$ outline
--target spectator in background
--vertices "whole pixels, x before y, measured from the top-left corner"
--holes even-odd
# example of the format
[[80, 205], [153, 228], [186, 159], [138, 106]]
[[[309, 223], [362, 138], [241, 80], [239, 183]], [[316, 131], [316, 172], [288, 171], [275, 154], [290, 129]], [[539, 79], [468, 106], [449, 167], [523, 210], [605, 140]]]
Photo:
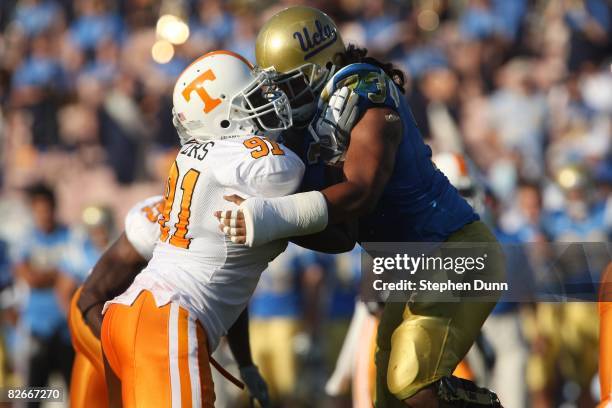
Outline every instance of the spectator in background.
[[570, 164], [562, 167], [556, 175], [557, 182], [564, 194], [564, 207], [560, 210], [545, 214], [543, 218], [544, 227], [552, 242], [605, 242], [610, 233], [610, 225], [605, 224], [605, 204], [596, 194], [591, 176], [588, 169], [581, 165]]
[[610, 55], [610, 34], [612, 31], [612, 6], [609, 1], [601, 0], [577, 0], [562, 2], [565, 12], [565, 21], [570, 31], [570, 52], [568, 56], [568, 66], [571, 71], [577, 71], [581, 69], [601, 62], [603, 58]]
[[12, 91], [11, 100], [14, 106], [27, 109], [32, 118], [32, 125], [33, 144], [40, 149], [56, 146], [59, 142], [57, 116], [61, 93], [67, 90], [67, 79], [63, 68], [56, 57], [56, 44], [48, 33], [42, 33], [31, 39], [31, 53], [16, 70], [12, 80]]
[[0, 292], [7, 288], [12, 284], [13, 278], [10, 269], [9, 247], [7, 243], [0, 237]]
[[82, 219], [82, 227], [71, 234], [71, 241], [62, 261], [62, 270], [69, 274], [73, 278], [77, 285], [82, 284], [101, 255], [112, 239], [113, 225], [114, 220], [110, 209], [100, 206], [89, 206], [83, 210]]
[[18, 29], [22, 30], [27, 37], [32, 37], [45, 32], [52, 28], [61, 26], [63, 18], [60, 8], [56, 2], [51, 0], [20, 0], [15, 10], [14, 20]]
[[460, 29], [463, 36], [474, 39], [483, 39], [497, 35], [500, 27], [499, 20], [491, 1], [489, 0], [470, 0], [465, 10], [462, 14], [459, 21]]
[[364, 46], [370, 48], [372, 53], [376, 55], [384, 55], [399, 43], [392, 40], [399, 37], [401, 31], [401, 27], [399, 23], [399, 11], [397, 6], [388, 4], [383, 0], [370, 0], [363, 3], [363, 7], [359, 21], [363, 29], [365, 40]]
[[524, 59], [514, 59], [502, 67], [498, 76], [499, 89], [491, 95], [489, 117], [491, 129], [505, 151], [506, 156], [514, 161], [520, 175], [532, 179], [540, 178], [543, 173], [543, 151], [547, 113], [546, 99], [534, 90], [530, 76], [533, 69], [533, 61]]
[[416, 102], [411, 106], [418, 106], [415, 111], [424, 115], [421, 119], [415, 114], [416, 119], [422, 129], [425, 129], [430, 145], [435, 152], [445, 152], [464, 153], [464, 148], [461, 133], [458, 122], [458, 79], [455, 73], [441, 61], [424, 70], [410, 100]]
[[246, 13], [236, 14], [234, 25], [232, 25], [233, 31], [225, 41], [226, 48], [243, 56], [250, 61], [255, 61], [255, 48], [254, 39], [257, 32], [256, 23], [251, 15]]
[[[29, 188], [28, 195], [34, 221], [34, 226], [29, 238], [24, 241], [15, 270], [16, 279], [27, 288], [28, 293], [20, 315], [20, 324], [26, 331], [30, 345], [28, 349], [26, 383], [30, 387], [44, 387], [48, 385], [50, 373], [59, 372], [66, 384], [69, 384], [73, 357], [74, 353], [70, 341], [66, 318], [67, 307], [71, 294], [63, 289], [73, 285], [72, 279], [65, 275], [60, 269], [63, 254], [69, 242], [70, 237], [68, 229], [58, 222], [55, 212], [56, 205], [54, 192], [46, 185], [38, 184]], [[40, 403], [30, 403], [30, 407], [37, 407]]]
[[112, 40], [113, 41], [120, 41], [124, 34], [124, 28], [122, 19], [120, 15], [110, 10], [106, 2], [101, 0], [80, 0], [76, 3], [77, 17], [70, 26], [69, 32], [71, 41], [82, 50], [91, 55], [102, 41]]
[[234, 17], [226, 10], [222, 1], [218, 0], [200, 1], [196, 7], [195, 16], [190, 23], [192, 28], [194, 38], [197, 44], [204, 49], [214, 49], [218, 48], [220, 44], [231, 36], [235, 29], [235, 24]]
[[510, 206], [499, 213], [500, 218], [499, 222], [500, 228], [505, 235], [513, 236], [521, 242], [525, 243], [530, 242], [543, 242], [545, 239], [540, 223], [540, 219], [542, 211], [542, 204], [541, 189], [538, 183], [522, 179], [518, 183], [515, 199]]
[[511, 1], [501, 0], [471, 0], [460, 18], [459, 23], [462, 34], [467, 37], [475, 39], [482, 39], [492, 37], [497, 37], [505, 41], [515, 41], [519, 35], [522, 22], [527, 10], [527, 0], [515, 0]]

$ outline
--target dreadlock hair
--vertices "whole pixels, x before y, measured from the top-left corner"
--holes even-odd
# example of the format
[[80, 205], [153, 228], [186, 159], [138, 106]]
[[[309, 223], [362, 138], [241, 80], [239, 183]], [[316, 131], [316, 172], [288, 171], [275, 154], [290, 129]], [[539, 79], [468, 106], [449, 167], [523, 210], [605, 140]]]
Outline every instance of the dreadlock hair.
[[384, 63], [373, 57], [367, 56], [367, 49], [358, 47], [353, 44], [349, 44], [345, 52], [337, 53], [334, 57], [334, 64], [338, 67], [343, 67], [355, 63], [365, 63], [379, 67], [387, 74], [398, 87], [402, 93], [405, 93], [404, 85], [405, 83], [404, 73], [398, 69], [391, 63]]

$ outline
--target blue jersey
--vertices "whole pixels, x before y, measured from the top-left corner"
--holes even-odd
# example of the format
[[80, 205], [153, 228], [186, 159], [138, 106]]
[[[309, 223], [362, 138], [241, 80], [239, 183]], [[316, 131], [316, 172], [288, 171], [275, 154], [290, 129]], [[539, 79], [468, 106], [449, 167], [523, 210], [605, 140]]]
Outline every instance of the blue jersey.
[[249, 305], [249, 314], [252, 319], [291, 318], [296, 319], [302, 317], [303, 302], [301, 280], [303, 271], [309, 264], [311, 257], [309, 252], [289, 242], [287, 249], [275, 259], [263, 273]]
[[10, 266], [9, 251], [7, 243], [0, 238], [0, 291], [12, 284], [12, 276]]
[[[358, 63], [349, 65], [338, 71], [327, 85], [321, 96], [323, 102], [336, 90], [346, 86], [353, 90], [359, 97], [358, 107], [360, 116], [369, 108], [386, 107], [395, 110], [400, 116], [403, 126], [402, 139], [396, 153], [394, 170], [382, 194], [374, 211], [359, 220], [359, 242], [376, 241], [415, 242], [438, 242], [446, 240], [450, 234], [468, 223], [480, 219], [472, 207], [464, 200], [441, 171], [437, 169], [431, 160], [432, 150], [424, 141], [405, 99], [401, 94], [398, 88], [382, 69], [369, 64]], [[308, 135], [306, 153], [303, 158], [307, 166], [303, 184], [303, 191], [318, 189], [325, 186], [324, 169], [325, 165], [317, 155], [317, 144], [312, 137]]]
[[85, 280], [102, 254], [101, 250], [97, 248], [91, 238], [79, 232], [71, 234], [71, 239], [64, 253], [60, 266], [62, 271], [69, 275], [80, 284]]
[[352, 316], [354, 311], [355, 303], [358, 297], [361, 274], [361, 247], [357, 245], [352, 251], [338, 255], [318, 254], [325, 269], [326, 289], [329, 290], [329, 300], [325, 312], [327, 320], [342, 319], [349, 320]]
[[[536, 290], [533, 271], [528, 256], [525, 252], [525, 247], [521, 244], [525, 243], [522, 231], [518, 231], [513, 233], [508, 233], [496, 228], [493, 231], [497, 240], [504, 246], [504, 251], [507, 276], [507, 281], [514, 292], [520, 288], [521, 292], [526, 292], [528, 296], [535, 294]], [[508, 294], [504, 292], [493, 310], [491, 314], [502, 314], [517, 311], [519, 302], [511, 302], [507, 300]]]
[[[29, 295], [21, 313], [21, 321], [33, 334], [46, 339], [59, 331], [67, 341], [69, 337], [66, 319], [58, 301], [54, 288], [30, 288]], [[58, 226], [50, 234], [34, 229], [26, 240], [19, 256], [19, 262], [27, 262], [36, 268], [43, 269], [56, 269], [61, 268], [62, 257], [70, 241], [70, 234], [68, 229], [62, 226]]]
[[[578, 220], [572, 217], [565, 211], [558, 211], [543, 215], [543, 227], [549, 237], [556, 242], [607, 242], [611, 232], [605, 221], [605, 206], [601, 203], [597, 203], [591, 206], [585, 218]], [[588, 262], [583, 261], [582, 255], [577, 255], [568, 248], [566, 252], [572, 255], [559, 254], [559, 276], [564, 284], [576, 292], [569, 292], [570, 296], [581, 298], [584, 294], [586, 297], [582, 300], [594, 301], [592, 294], [596, 293], [596, 285], [593, 281], [599, 280], [598, 276], [604, 269], [609, 259], [605, 254], [597, 255], [598, 251], [586, 250], [588, 257]], [[550, 288], [544, 288], [558, 294], [562, 288], [551, 283]]]
[[604, 242], [610, 237], [610, 227], [606, 225], [605, 205], [602, 203], [595, 203], [589, 210], [585, 218], [581, 220], [577, 220], [573, 218], [565, 211], [557, 211], [545, 214], [543, 218], [543, 226], [548, 236], [554, 241], [567, 242]]

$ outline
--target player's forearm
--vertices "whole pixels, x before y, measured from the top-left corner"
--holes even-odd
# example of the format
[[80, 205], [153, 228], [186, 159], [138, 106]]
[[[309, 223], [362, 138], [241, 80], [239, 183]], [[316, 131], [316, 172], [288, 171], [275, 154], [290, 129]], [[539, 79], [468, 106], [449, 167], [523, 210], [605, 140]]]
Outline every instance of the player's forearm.
[[79, 298], [77, 305], [84, 315], [88, 315], [88, 309], [105, 302], [111, 299], [125, 291], [133, 281], [135, 277], [142, 269], [146, 264], [146, 260], [142, 258], [129, 242], [124, 233], [117, 240], [102, 256], [83, 285], [83, 289]]
[[238, 318], [230, 328], [227, 334], [227, 338], [230, 349], [239, 367], [245, 367], [253, 365], [250, 347], [248, 308], [245, 308]]
[[[355, 219], [370, 212], [376, 205], [382, 189], [375, 185], [375, 181], [370, 184], [349, 181], [345, 181], [321, 191], [312, 191], [274, 198], [253, 197], [243, 202], [240, 207], [244, 214], [247, 246], [257, 246], [274, 240], [291, 238], [296, 241], [300, 241], [300, 245], [326, 252], [343, 252], [355, 246], [350, 244], [350, 236], [337, 235], [341, 231], [332, 229], [324, 232], [330, 225], [335, 225]], [[323, 240], [340, 238], [339, 247], [327, 242], [317, 243], [314, 237], [308, 238], [298, 238], [316, 234]], [[313, 247], [322, 245], [321, 249]]]
[[321, 232], [314, 234], [303, 236], [292, 237], [290, 240], [294, 243], [304, 248], [325, 253], [335, 254], [347, 252], [353, 249], [356, 243], [357, 235], [357, 231], [356, 224], [347, 222], [335, 225], [329, 225]]

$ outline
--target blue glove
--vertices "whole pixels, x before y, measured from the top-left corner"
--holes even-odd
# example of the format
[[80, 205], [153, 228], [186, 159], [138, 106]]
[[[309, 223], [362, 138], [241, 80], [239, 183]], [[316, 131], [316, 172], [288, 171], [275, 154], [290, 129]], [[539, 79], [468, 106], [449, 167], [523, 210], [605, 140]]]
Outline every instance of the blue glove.
[[253, 365], [240, 368], [240, 375], [246, 386], [252, 398], [256, 399], [260, 404], [262, 408], [268, 408], [271, 406], [269, 396], [267, 384], [259, 372], [257, 366]]

